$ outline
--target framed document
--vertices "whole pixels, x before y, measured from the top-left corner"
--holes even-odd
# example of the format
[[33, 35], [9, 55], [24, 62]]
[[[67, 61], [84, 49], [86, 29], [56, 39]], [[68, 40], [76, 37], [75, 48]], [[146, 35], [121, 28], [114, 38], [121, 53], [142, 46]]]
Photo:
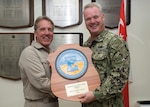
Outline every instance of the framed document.
[[14, 28], [29, 27], [33, 26], [34, 20], [34, 0], [0, 0], [0, 27], [10, 28]]
[[[123, 0], [90, 0], [93, 2], [97, 2], [101, 4], [103, 12], [104, 12], [105, 18], [105, 26], [108, 28], [112, 28], [110, 29], [114, 28], [117, 28], [119, 23], [120, 14], [120, 10], [121, 2]], [[131, 0], [126, 0], [125, 7], [126, 7], [125, 11], [126, 9], [126, 24], [129, 25], [130, 23], [130, 12], [131, 4]]]
[[82, 22], [82, 0], [64, 0], [66, 1], [60, 0], [42, 0], [43, 10], [43, 15], [45, 15], [49, 17], [53, 20], [56, 27], [60, 27], [63, 28], [71, 26], [78, 25]]
[[79, 44], [81, 47], [83, 43], [83, 33], [54, 33], [53, 40], [50, 46], [50, 48], [53, 48], [51, 49], [56, 50], [60, 45], [69, 44]]
[[34, 36], [32, 35], [34, 34], [26, 33], [0, 33], [0, 76], [3, 77], [10, 79], [11, 79], [15, 80], [20, 79], [20, 74], [18, 65], [18, 61], [21, 53], [23, 49], [29, 45], [30, 45], [31, 41], [32, 41]]

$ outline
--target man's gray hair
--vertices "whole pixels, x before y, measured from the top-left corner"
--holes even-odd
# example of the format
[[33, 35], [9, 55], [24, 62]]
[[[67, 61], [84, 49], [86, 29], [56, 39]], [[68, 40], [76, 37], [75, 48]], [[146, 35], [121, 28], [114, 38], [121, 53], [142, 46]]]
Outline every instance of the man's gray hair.
[[99, 8], [100, 12], [102, 12], [102, 8], [100, 4], [96, 2], [91, 2], [93, 3], [90, 3], [84, 6], [84, 12], [85, 10], [85, 9], [95, 7]]
[[52, 30], [54, 30], [54, 23], [53, 22], [49, 17], [45, 16], [39, 16], [35, 21], [34, 26], [34, 30], [37, 30], [39, 21], [44, 20], [45, 20], [49, 21], [52, 25]]

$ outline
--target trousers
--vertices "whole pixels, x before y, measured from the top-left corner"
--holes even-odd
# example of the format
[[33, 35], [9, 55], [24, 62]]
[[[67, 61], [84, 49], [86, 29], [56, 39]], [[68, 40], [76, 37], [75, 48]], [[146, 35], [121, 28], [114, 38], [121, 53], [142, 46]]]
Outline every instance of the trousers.
[[49, 102], [38, 100], [37, 101], [25, 100], [25, 102], [24, 107], [59, 107], [58, 101], [53, 102]]

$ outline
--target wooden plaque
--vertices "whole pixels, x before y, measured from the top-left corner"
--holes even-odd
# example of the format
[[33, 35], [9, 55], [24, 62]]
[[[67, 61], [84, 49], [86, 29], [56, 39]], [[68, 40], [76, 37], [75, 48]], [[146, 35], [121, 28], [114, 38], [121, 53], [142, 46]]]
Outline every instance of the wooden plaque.
[[99, 75], [92, 62], [91, 57], [92, 51], [87, 47], [82, 47], [77, 44], [68, 44], [58, 47], [57, 49], [54, 53], [50, 53], [48, 57], [48, 60], [52, 69], [51, 86], [52, 92], [58, 97], [67, 100], [75, 101], [79, 101], [78, 97], [79, 95], [95, 89], [99, 86], [100, 86], [100, 79]]

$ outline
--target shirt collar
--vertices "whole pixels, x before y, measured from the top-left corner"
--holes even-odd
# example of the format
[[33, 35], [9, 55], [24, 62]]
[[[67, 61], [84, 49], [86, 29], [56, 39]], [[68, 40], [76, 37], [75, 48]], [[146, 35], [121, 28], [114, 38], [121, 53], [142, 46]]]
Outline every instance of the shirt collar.
[[43, 49], [48, 52], [50, 52], [50, 48], [48, 49], [44, 47], [44, 46], [39, 43], [35, 41], [33, 41], [31, 45], [37, 49], [39, 49], [37, 50]]

